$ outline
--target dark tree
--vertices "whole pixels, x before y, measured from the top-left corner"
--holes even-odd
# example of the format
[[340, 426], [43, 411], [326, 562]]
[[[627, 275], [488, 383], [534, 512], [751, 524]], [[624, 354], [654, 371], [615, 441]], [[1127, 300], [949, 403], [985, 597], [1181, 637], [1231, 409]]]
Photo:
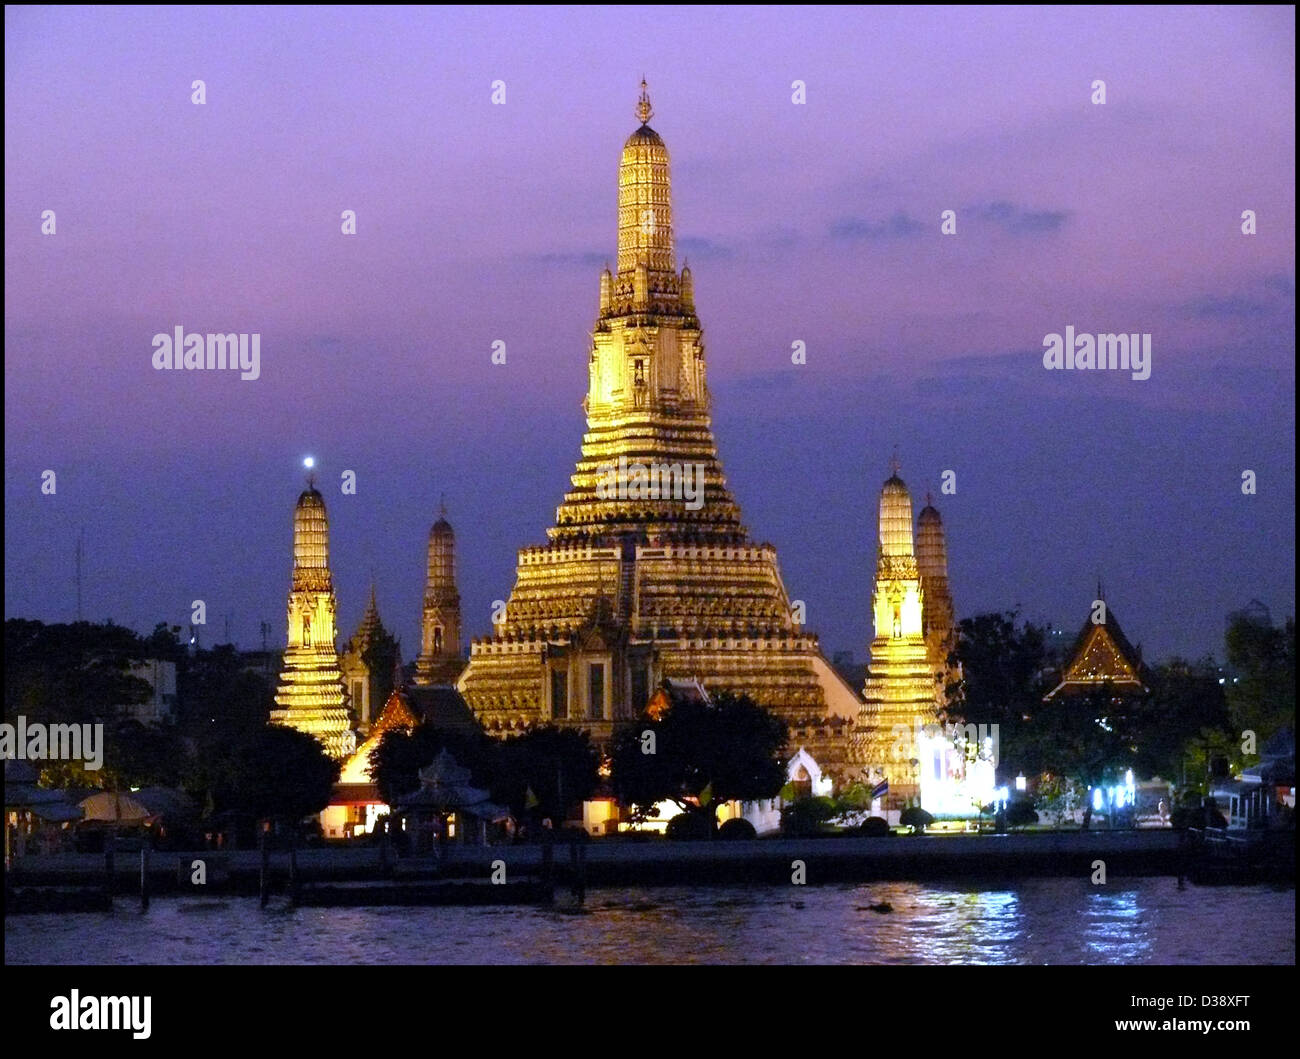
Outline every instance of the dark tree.
[[107, 787], [118, 790], [133, 787], [159, 786], [178, 787], [190, 771], [190, 749], [188, 743], [176, 728], [170, 725], [147, 725], [133, 719], [126, 719], [106, 727], [103, 776], [101, 780]]
[[1188, 770], [1198, 749], [1232, 740], [1225, 689], [1220, 683], [1220, 671], [1213, 661], [1208, 658], [1196, 663], [1176, 659], [1151, 668], [1146, 676], [1149, 694], [1133, 703], [1136, 753], [1135, 773], [1144, 779], [1157, 775], [1168, 780], [1180, 780], [1185, 774], [1198, 775], [1194, 769]]
[[1234, 681], [1227, 685], [1227, 699], [1232, 725], [1236, 732], [1254, 731], [1260, 746], [1281, 728], [1295, 723], [1296, 697], [1295, 636], [1294, 618], [1288, 618], [1284, 627], [1275, 627], [1239, 617], [1229, 628], [1226, 635], [1227, 661], [1234, 672]]
[[495, 774], [493, 741], [481, 733], [464, 733], [422, 724], [412, 730], [392, 729], [385, 732], [371, 758], [372, 774], [385, 801], [391, 806], [402, 796], [419, 789], [419, 770], [429, 766], [444, 748], [450, 752], [459, 765], [470, 770], [472, 783], [489, 789]]
[[1021, 771], [1041, 771], [1038, 755], [1039, 744], [1031, 730], [1033, 718], [1043, 707], [1042, 697], [1049, 689], [1044, 630], [1028, 622], [1020, 623], [1018, 612], [980, 614], [959, 622], [955, 656], [962, 666], [962, 678], [949, 692], [948, 718], [965, 723], [998, 725], [998, 774], [1011, 776]]
[[5, 716], [12, 724], [21, 713], [30, 721], [49, 723], [92, 723], [115, 719], [118, 707], [144, 703], [151, 692], [148, 683], [129, 674], [129, 666], [146, 658], [142, 641], [132, 630], [111, 624], [74, 623], [46, 625], [38, 621], [10, 619], [5, 622]]
[[[1090, 787], [1100, 786], [1131, 768], [1135, 764], [1136, 733], [1135, 714], [1140, 700], [1118, 694], [1107, 683], [1089, 694], [1060, 697], [1045, 705], [1031, 727], [1037, 758], [1048, 770], [1065, 774]], [[1083, 829], [1090, 827], [1093, 802], [1088, 798], [1084, 807]]]
[[775, 797], [786, 780], [780, 755], [787, 738], [786, 724], [745, 696], [719, 692], [710, 703], [690, 701], [675, 702], [657, 721], [645, 716], [616, 739], [611, 757], [612, 785], [622, 804], [646, 810], [663, 799], [673, 801], [685, 811], [700, 811], [713, 821], [716, 803], [734, 799], [753, 800]]
[[183, 730], [199, 739], [238, 740], [261, 730], [266, 724], [274, 704], [274, 688], [262, 673], [250, 669], [232, 645], [219, 645], [184, 657], [178, 667], [178, 696], [180, 700], [180, 723]]
[[[522, 818], [529, 812], [535, 812], [538, 817], [561, 821], [567, 819], [569, 808], [588, 799], [598, 787], [599, 754], [585, 731], [548, 725], [536, 728], [493, 745], [491, 793], [495, 799], [509, 806], [516, 817]], [[539, 803], [531, 809], [526, 802], [529, 789]]]
[[231, 812], [250, 819], [273, 818], [292, 822], [318, 813], [329, 804], [340, 765], [326, 755], [319, 742], [310, 735], [281, 726], [265, 725], [259, 732], [247, 733], [235, 741], [214, 740], [200, 750], [187, 786], [205, 800], [208, 812]]

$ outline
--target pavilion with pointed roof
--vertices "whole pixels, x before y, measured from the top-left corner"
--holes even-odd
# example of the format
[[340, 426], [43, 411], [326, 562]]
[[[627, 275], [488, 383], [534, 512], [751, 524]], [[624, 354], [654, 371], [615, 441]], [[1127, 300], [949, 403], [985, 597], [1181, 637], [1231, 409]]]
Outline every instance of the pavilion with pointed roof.
[[1125, 635], [1111, 608], [1105, 604], [1100, 583], [1093, 609], [1081, 630], [1069, 655], [1069, 660], [1063, 668], [1060, 682], [1043, 697], [1045, 702], [1060, 696], [1081, 695], [1109, 685], [1117, 694], [1144, 694], [1147, 689], [1143, 680], [1144, 667], [1139, 648], [1135, 648]]

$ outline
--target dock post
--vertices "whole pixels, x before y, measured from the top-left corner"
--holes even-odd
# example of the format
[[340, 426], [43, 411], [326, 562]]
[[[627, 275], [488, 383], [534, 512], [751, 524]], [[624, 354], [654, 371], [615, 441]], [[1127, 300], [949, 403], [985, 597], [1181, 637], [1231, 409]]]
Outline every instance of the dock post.
[[267, 831], [263, 821], [259, 831], [260, 865], [259, 884], [260, 902], [263, 909], [268, 904], [269, 896], [269, 851], [267, 843]]
[[571, 889], [579, 907], [583, 906], [585, 900], [586, 876], [586, 832], [582, 831], [580, 839], [576, 834], [570, 848], [570, 858], [572, 873]]
[[541, 874], [542, 890], [542, 903], [548, 907], [554, 904], [554, 877], [553, 873], [554, 843], [553, 833], [549, 828], [543, 830], [541, 838], [542, 846]]
[[104, 883], [106, 895], [111, 900], [114, 895], [115, 889], [115, 830], [111, 828], [105, 832], [104, 846], [105, 858], [105, 874]]
[[382, 877], [387, 878], [390, 872], [390, 835], [389, 828], [391, 817], [384, 817], [380, 839], [380, 869]]
[[140, 852], [140, 890], [141, 912], [147, 912], [149, 908], [150, 898], [149, 865], [149, 848], [147, 838], [142, 844]]
[[289, 881], [291, 904], [296, 907], [299, 895], [299, 884], [296, 852], [297, 838], [296, 822], [295, 827], [291, 833], [290, 844]]

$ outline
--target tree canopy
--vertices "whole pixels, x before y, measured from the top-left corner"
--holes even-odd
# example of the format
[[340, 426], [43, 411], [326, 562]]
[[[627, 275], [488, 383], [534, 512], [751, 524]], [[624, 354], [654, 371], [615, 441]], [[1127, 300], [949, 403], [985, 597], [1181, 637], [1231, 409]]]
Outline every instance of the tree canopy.
[[616, 740], [611, 756], [611, 783], [621, 802], [645, 812], [660, 801], [673, 801], [684, 810], [703, 809], [709, 811], [716, 803], [733, 799], [754, 800], [775, 797], [786, 779], [780, 755], [788, 738], [785, 723], [747, 697], [724, 692], [715, 693], [711, 702], [691, 700], [676, 701], [657, 719], [645, 715]]

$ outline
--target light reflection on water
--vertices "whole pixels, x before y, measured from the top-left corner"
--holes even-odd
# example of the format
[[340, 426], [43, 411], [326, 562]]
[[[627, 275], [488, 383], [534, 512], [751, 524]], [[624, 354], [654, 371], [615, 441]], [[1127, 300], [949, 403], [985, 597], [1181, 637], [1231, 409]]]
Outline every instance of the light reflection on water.
[[[147, 915], [123, 899], [113, 915], [14, 916], [5, 921], [6, 963], [779, 963], [988, 964], [1011, 963], [1295, 963], [1294, 891], [1261, 887], [1189, 888], [1180, 892], [1171, 878], [1125, 880], [1102, 889], [1077, 879], [1032, 879], [987, 889], [903, 882], [817, 887], [616, 888], [591, 890], [581, 915], [533, 908], [372, 908], [260, 910], [256, 898], [208, 899], [156, 898]], [[889, 913], [870, 910], [884, 901], [893, 907]]]

